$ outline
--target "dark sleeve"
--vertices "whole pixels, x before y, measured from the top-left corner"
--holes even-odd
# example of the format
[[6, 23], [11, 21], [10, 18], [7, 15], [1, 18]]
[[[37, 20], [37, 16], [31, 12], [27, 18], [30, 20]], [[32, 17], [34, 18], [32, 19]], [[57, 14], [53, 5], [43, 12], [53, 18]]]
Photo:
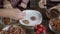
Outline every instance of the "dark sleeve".
[[4, 7], [3, 6], [3, 0], [0, 0], [0, 8]]
[[16, 7], [20, 1], [21, 0], [9, 0], [14, 8], [15, 7]]
[[49, 1], [51, 0], [47, 1], [47, 8], [50, 8], [59, 4], [60, 2], [60, 1]]
[[29, 1], [30, 0], [22, 0], [22, 2], [26, 3], [27, 5]]

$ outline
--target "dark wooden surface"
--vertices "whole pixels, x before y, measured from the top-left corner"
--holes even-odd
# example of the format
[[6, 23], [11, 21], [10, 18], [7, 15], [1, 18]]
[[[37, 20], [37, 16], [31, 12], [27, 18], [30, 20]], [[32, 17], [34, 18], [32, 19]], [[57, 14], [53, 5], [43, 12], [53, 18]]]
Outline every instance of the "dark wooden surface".
[[59, 4], [60, 2], [60, 1], [52, 1], [48, 0], [50, 1], [47, 0], [47, 8], [50, 8]]
[[[45, 28], [46, 28], [46, 34], [56, 34], [49, 29], [49, 19], [47, 18], [47, 16], [46, 16], [46, 10], [44, 9], [39, 8], [39, 6], [38, 6], [38, 1], [36, 1], [37, 2], [37, 4], [34, 4], [34, 1], [33, 4], [30, 4], [31, 6], [26, 9], [31, 9], [31, 10], [38, 10], [39, 12], [41, 12], [42, 16], [43, 16], [43, 21], [42, 21], [42, 25], [44, 25]], [[27, 34], [36, 34], [34, 33], [33, 29], [27, 29]], [[34, 4], [34, 5], [33, 4]], [[28, 28], [28, 27], [27, 27]], [[30, 28], [31, 28], [31, 27]]]
[[[41, 12], [42, 16], [43, 16], [43, 20], [42, 23], [46, 29], [47, 33], [46, 31], [46, 34], [55, 34], [50, 30], [48, 24], [49, 26], [49, 20], [46, 15], [45, 12], [47, 11], [44, 9], [42, 9], [38, 7], [32, 7], [34, 8], [30, 7], [32, 8], [28, 8], [34, 10], [39, 10], [37, 11]], [[29, 30], [28, 33], [29, 34], [33, 34], [34, 33], [33, 29], [31, 29], [33, 30], [27, 29]], [[29, 33], [29, 31], [30, 31], [30, 32]]]
[[[49, 20], [46, 15], [46, 10], [44, 9], [39, 8], [38, 3], [39, 0], [37, 1], [33, 0], [29, 0], [33, 3], [30, 3], [30, 6], [26, 9], [35, 10], [39, 10], [37, 11], [41, 12], [43, 19], [42, 24], [42, 26], [43, 24], [46, 29], [46, 34], [56, 34], [54, 33], [50, 30], [48, 24], [49, 26]], [[24, 26], [22, 27], [26, 29], [26, 33], [29, 34], [35, 34], [33, 27], [24, 27]]]

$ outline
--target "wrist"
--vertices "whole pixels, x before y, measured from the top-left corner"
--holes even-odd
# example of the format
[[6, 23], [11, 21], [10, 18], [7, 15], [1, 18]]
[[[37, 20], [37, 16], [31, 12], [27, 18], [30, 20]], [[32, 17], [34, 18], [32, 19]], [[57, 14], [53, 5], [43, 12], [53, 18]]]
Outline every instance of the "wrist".
[[21, 10], [17, 8], [15, 9], [20, 12]]

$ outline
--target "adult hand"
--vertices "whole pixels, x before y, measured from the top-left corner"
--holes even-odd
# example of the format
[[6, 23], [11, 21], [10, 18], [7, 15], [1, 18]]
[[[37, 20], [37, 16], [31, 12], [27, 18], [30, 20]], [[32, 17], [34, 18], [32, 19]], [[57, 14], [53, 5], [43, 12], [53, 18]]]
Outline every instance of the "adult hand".
[[24, 18], [24, 17], [26, 14], [22, 12], [18, 9], [0, 9], [0, 16], [3, 17], [7, 17], [17, 20]]

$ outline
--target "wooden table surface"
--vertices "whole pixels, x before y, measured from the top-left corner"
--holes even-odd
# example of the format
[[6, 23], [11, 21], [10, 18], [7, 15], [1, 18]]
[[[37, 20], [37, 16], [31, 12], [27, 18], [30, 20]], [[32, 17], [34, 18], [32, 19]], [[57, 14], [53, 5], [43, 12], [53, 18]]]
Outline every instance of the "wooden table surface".
[[[38, 4], [36, 2], [36, 6], [34, 2], [33, 2], [32, 6], [30, 2], [30, 7], [26, 8], [32, 10], [39, 10], [37, 11], [41, 12], [43, 19], [42, 24], [42, 26], [43, 24], [46, 29], [46, 34], [56, 34], [54, 33], [50, 30], [48, 24], [49, 26], [49, 20], [46, 15], [46, 10], [44, 9], [39, 8]], [[29, 34], [35, 34], [33, 27], [30, 27], [22, 26], [25, 30], [26, 28], [26, 33]], [[34, 4], [34, 5], [33, 6], [33, 4]]]
[[[35, 5], [34, 2], [32, 5], [30, 2], [30, 7], [29, 7], [26, 9], [37, 10], [40, 12], [41, 12], [41, 13], [43, 17], [42, 26], [43, 24], [46, 29], [46, 34], [56, 34], [54, 33], [50, 30], [48, 24], [49, 26], [49, 20], [46, 15], [46, 10], [44, 9], [39, 8], [38, 4]], [[27, 34], [35, 34], [34, 30], [33, 32], [34, 29], [29, 29], [33, 27], [27, 27]], [[33, 4], [34, 4], [34, 5], [33, 6]]]
[[[41, 9], [38, 7], [34, 7], [32, 8], [32, 7], [28, 9], [36, 10], [40, 11], [43, 17], [42, 25], [44, 25], [44, 27], [45, 27], [47, 32], [45, 33], [48, 34], [55, 34], [50, 30], [48, 24], [49, 26], [49, 20], [46, 15], [45, 12], [47, 11], [45, 9]], [[33, 30], [34, 29], [29, 29], [29, 27], [26, 28], [28, 28], [27, 31], [28, 34], [35, 34]]]

